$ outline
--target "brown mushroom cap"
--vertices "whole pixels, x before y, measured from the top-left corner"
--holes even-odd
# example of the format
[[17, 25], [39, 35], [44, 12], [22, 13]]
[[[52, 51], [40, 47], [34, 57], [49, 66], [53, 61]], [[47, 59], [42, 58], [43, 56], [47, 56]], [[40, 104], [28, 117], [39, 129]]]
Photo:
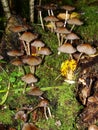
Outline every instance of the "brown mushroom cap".
[[38, 34], [36, 34], [29, 32], [24, 32], [19, 38], [19, 39], [24, 41], [28, 43], [29, 43], [34, 40], [38, 37]]
[[84, 23], [77, 18], [72, 18], [74, 19], [70, 19], [66, 22], [69, 24], [74, 25], [78, 25], [78, 26], [83, 24]]
[[42, 99], [38, 105], [40, 107], [44, 107], [48, 106], [49, 102], [47, 99]]
[[7, 51], [7, 55], [12, 56], [22, 56], [23, 54], [24, 53], [17, 50], [13, 50], [8, 52]]
[[23, 62], [19, 59], [15, 59], [11, 61], [11, 64], [17, 66], [19, 66], [23, 64]]
[[70, 32], [67, 28], [63, 27], [57, 27], [55, 30], [56, 33], [67, 34], [71, 33]]
[[38, 79], [32, 74], [30, 73], [25, 75], [21, 78], [22, 80], [22, 81], [26, 82], [28, 84], [33, 83], [38, 81]]
[[62, 21], [59, 21], [55, 22], [56, 27], [63, 27], [64, 23]]
[[69, 11], [73, 11], [75, 8], [75, 7], [67, 5], [64, 5], [59, 8]]
[[68, 43], [64, 43], [64, 44], [58, 47], [58, 51], [65, 53], [67, 53], [71, 54], [77, 51], [76, 50], [72, 45], [73, 44]]
[[81, 44], [77, 46], [77, 50], [80, 52], [90, 55], [96, 53], [96, 48], [93, 48], [90, 44], [86, 43], [85, 44]]
[[39, 87], [34, 87], [36, 86], [30, 88], [32, 89], [28, 91], [30, 92], [26, 93], [29, 95], [36, 96], [41, 96], [43, 94], [43, 90], [42, 92]]
[[62, 20], [69, 19], [70, 18], [70, 14], [63, 13], [59, 13], [57, 16], [57, 18]]
[[43, 6], [43, 9], [48, 10], [56, 10], [57, 9], [57, 5], [55, 4], [47, 4]]
[[75, 33], [70, 33], [68, 34], [67, 34], [66, 38], [67, 40], [71, 40], [80, 39]]
[[10, 27], [9, 30], [15, 33], [17, 33], [25, 31], [28, 29], [26, 26], [18, 25], [19, 26]]
[[98, 126], [93, 124], [89, 126], [88, 129], [89, 130], [98, 130]]
[[47, 16], [43, 19], [47, 22], [54, 22], [59, 21], [58, 18], [54, 17], [56, 16], [49, 15], [51, 16]]
[[23, 126], [22, 130], [40, 130], [32, 123], [25, 123]]
[[35, 40], [31, 43], [31, 46], [40, 47], [44, 47], [46, 45], [40, 40], [37, 39]]
[[33, 66], [39, 65], [42, 61], [42, 59], [40, 57], [36, 56], [27, 56], [29, 57], [25, 57], [22, 59], [23, 63]]
[[40, 48], [37, 52], [37, 54], [48, 55], [52, 54], [51, 53], [50, 49], [46, 47], [44, 47]]

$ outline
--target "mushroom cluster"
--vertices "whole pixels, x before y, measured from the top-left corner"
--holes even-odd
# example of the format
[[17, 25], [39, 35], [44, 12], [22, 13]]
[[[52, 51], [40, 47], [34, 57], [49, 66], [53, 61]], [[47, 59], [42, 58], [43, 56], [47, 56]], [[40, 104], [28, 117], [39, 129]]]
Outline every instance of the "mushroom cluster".
[[[75, 9], [75, 7], [67, 5], [64, 5], [59, 7], [58, 5], [54, 4], [50, 4], [46, 5], [42, 5], [38, 6], [37, 4], [37, 8], [40, 15], [41, 12], [41, 16], [40, 19], [42, 28], [45, 30], [45, 27], [49, 29], [50, 31], [55, 33], [57, 36], [58, 40], [58, 44], [59, 46], [63, 44], [65, 40], [65, 44], [68, 40], [72, 42], [71, 43], [75, 40], [80, 38], [75, 34], [72, 31], [74, 30], [75, 26], [80, 26], [84, 23], [79, 19], [79, 15], [81, 14], [72, 11], [76, 10]], [[46, 17], [45, 15], [43, 19], [42, 16], [43, 18], [42, 14], [42, 11], [46, 11], [47, 9], [47, 11], [48, 12]], [[58, 11], [59, 13], [57, 14], [56, 12]], [[40, 12], [39, 10], [40, 7]]]
[[[21, 67], [24, 67], [24, 71], [22, 76], [21, 79], [24, 83], [24, 87], [23, 94], [27, 94], [29, 96], [34, 96], [39, 97], [37, 98], [41, 100], [40, 101], [37, 106], [36, 105], [34, 109], [33, 107], [31, 108], [28, 107], [24, 108], [24, 107], [16, 113], [15, 118], [15, 119], [19, 119], [23, 121], [24, 123], [22, 130], [30, 129], [34, 129], [38, 130], [38, 129], [35, 125], [31, 123], [27, 123], [29, 119], [29, 115], [34, 113], [36, 110], [43, 109], [43, 114], [47, 120], [49, 115], [50, 118], [51, 116], [51, 112], [49, 106], [49, 101], [43, 97], [43, 91], [39, 88], [41, 87], [35, 86], [36, 81], [37, 82], [38, 82], [38, 78], [35, 76], [35, 72], [38, 66], [44, 61], [44, 57], [51, 54], [51, 50], [47, 47], [46, 47], [44, 42], [43, 41], [39, 39], [39, 34], [35, 33], [34, 30], [30, 30], [27, 25], [14, 25], [9, 27], [9, 30], [16, 34], [18, 37], [19, 42], [19, 46], [18, 49], [10, 50], [7, 53], [7, 54], [10, 58], [11, 59], [10, 62], [12, 65], [16, 66], [21, 69]], [[29, 68], [29, 72], [26, 72], [25, 67], [25, 66]], [[0, 56], [0, 60], [4, 57]], [[29, 91], [25, 89], [28, 87], [29, 89]], [[41, 113], [41, 110], [40, 111]]]

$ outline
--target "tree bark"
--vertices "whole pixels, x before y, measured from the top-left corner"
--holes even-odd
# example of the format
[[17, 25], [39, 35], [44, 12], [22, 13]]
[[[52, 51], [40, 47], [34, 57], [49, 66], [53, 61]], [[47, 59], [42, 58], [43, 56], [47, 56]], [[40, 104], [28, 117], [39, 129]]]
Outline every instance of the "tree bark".
[[2, 5], [5, 15], [5, 16], [8, 20], [11, 16], [11, 14], [10, 9], [8, 4], [8, 0], [1, 0]]
[[29, 2], [30, 12], [30, 22], [33, 23], [34, 21], [34, 0], [30, 0]]

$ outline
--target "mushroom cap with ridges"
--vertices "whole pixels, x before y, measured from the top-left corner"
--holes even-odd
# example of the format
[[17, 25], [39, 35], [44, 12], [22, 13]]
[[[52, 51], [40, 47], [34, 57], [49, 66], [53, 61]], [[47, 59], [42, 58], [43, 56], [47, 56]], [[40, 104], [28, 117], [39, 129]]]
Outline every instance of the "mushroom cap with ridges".
[[25, 57], [22, 59], [23, 63], [33, 66], [39, 65], [42, 61], [42, 59], [40, 57], [36, 56], [27, 56], [29, 57]]
[[20, 66], [24, 63], [19, 59], [13, 59], [15, 60], [11, 60], [11, 64], [16, 66]]
[[41, 96], [43, 94], [43, 90], [42, 92], [39, 87], [34, 87], [36, 86], [32, 87], [31, 88], [27, 94], [29, 95], [36, 96]]
[[46, 45], [40, 40], [37, 39], [35, 40], [31, 43], [31, 46], [38, 47], [44, 47]]
[[19, 39], [24, 41], [28, 43], [29, 43], [34, 40], [38, 37], [38, 34], [33, 33], [29, 32], [24, 32], [19, 38]]
[[68, 34], [67, 34], [66, 38], [67, 40], [71, 40], [80, 39], [75, 33], [70, 33]]
[[18, 25], [19, 26], [10, 27], [9, 30], [15, 33], [17, 33], [25, 31], [28, 29], [26, 26]]
[[59, 8], [69, 11], [73, 11], [75, 8], [75, 7], [67, 5], [64, 5]]
[[10, 50], [12, 51], [8, 51], [7, 54], [7, 55], [12, 56], [22, 56], [23, 54], [23, 52], [21, 52], [18, 50]]
[[84, 43], [79, 45], [78, 44], [77, 49], [78, 51], [89, 55], [97, 53], [96, 52], [96, 48], [93, 48], [90, 44], [86, 43]]
[[76, 52], [76, 49], [71, 45], [73, 44], [68, 43], [64, 43], [64, 44], [58, 47], [58, 51], [65, 53], [71, 54]]
[[59, 13], [57, 16], [57, 18], [62, 20], [69, 19], [70, 18], [70, 14], [63, 13]]
[[55, 30], [56, 33], [67, 34], [71, 33], [70, 32], [67, 28], [63, 27], [57, 27]]
[[51, 16], [47, 16], [43, 19], [47, 22], [50, 22], [48, 21], [53, 22], [59, 21], [58, 18], [55, 17], [55, 16], [49, 15]]
[[53, 4], [47, 4], [43, 6], [43, 9], [48, 10], [56, 10], [57, 9], [57, 5], [52, 3]]
[[32, 123], [24, 123], [22, 130], [40, 130]]
[[38, 79], [32, 74], [30, 73], [25, 75], [21, 78], [22, 80], [22, 81], [26, 82], [28, 84], [33, 83], [38, 81]]
[[37, 52], [37, 54], [48, 55], [52, 54], [51, 53], [50, 49], [46, 47], [44, 47], [40, 48]]
[[69, 24], [74, 25], [78, 25], [79, 26], [83, 24], [84, 23], [77, 18], [72, 18], [74, 19], [70, 19], [66, 22]]

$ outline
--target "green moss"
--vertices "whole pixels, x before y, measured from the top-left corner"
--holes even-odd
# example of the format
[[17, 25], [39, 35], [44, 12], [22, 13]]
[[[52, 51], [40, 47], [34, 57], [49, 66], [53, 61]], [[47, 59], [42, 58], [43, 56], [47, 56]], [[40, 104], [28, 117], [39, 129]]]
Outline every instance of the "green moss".
[[13, 120], [14, 112], [8, 109], [3, 109], [5, 110], [0, 110], [0, 122], [2, 122], [4, 124], [8, 125], [12, 125], [13, 124]]

